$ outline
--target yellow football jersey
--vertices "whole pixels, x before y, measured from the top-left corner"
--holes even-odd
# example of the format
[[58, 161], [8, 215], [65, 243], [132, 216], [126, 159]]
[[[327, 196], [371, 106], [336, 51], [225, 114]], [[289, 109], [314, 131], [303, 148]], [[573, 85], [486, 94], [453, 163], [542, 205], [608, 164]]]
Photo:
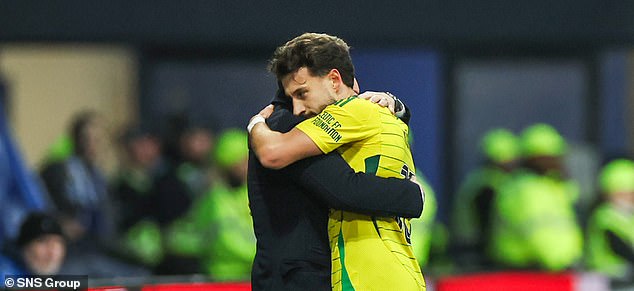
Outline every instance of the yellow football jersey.
[[[425, 290], [425, 282], [418, 263], [413, 253], [410, 241], [410, 220], [397, 217], [375, 217], [331, 209], [329, 221], [329, 233], [332, 258], [332, 290]], [[309, 136], [325, 154], [336, 149], [356, 172], [372, 173], [381, 177], [391, 177], [408, 178], [414, 175], [414, 166], [408, 142], [408, 127], [388, 110], [370, 102], [353, 96], [339, 101], [326, 107], [320, 114], [299, 124], [297, 128]]]

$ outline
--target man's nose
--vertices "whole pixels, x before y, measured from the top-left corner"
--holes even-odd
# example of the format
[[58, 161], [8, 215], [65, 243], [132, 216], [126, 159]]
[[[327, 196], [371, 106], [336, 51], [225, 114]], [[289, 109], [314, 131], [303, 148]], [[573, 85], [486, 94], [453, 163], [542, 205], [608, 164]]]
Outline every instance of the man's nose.
[[305, 114], [306, 108], [299, 102], [293, 102], [293, 114], [297, 116], [300, 116]]

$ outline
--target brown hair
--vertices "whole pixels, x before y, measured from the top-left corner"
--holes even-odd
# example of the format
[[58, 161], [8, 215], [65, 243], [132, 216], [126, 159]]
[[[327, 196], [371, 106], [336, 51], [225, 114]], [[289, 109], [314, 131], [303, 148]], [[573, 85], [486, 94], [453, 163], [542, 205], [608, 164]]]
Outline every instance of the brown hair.
[[333, 69], [337, 69], [341, 75], [343, 83], [349, 87], [353, 87], [354, 79], [354, 69], [349, 52], [349, 46], [341, 39], [337, 37], [325, 34], [313, 33], [304, 33], [276, 49], [270, 62], [268, 68], [280, 80], [287, 75], [295, 72], [305, 66], [311, 74], [317, 76], [324, 76]]

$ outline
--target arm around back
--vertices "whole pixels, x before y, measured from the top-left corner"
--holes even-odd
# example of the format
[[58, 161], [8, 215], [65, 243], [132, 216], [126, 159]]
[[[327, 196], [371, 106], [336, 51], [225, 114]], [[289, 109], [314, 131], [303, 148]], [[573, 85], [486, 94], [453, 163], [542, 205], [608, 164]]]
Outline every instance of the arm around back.
[[423, 208], [423, 199], [420, 187], [416, 184], [404, 179], [392, 178], [381, 178], [370, 174], [356, 173], [338, 153], [331, 153], [327, 155], [309, 158], [296, 163], [288, 168], [299, 184], [326, 202], [328, 206], [332, 208], [375, 216], [397, 216], [411, 218], [420, 216]]

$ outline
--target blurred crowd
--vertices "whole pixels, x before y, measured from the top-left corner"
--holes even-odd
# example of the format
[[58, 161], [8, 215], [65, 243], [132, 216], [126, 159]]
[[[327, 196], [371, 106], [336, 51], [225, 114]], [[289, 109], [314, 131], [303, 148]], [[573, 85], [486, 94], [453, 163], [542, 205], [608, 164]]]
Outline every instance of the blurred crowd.
[[[171, 117], [167, 131], [159, 132], [150, 126], [132, 125], [113, 135], [105, 117], [94, 111], [77, 113], [69, 126], [68, 132], [51, 145], [49, 153], [36, 175], [19, 175], [8, 166], [1, 170], [7, 187], [0, 187], [1, 200], [15, 203], [2, 204], [2, 208], [10, 207], [12, 211], [0, 211], [4, 226], [0, 235], [0, 274], [85, 274], [94, 278], [202, 274], [218, 281], [248, 281], [255, 250], [255, 242], [248, 205], [246, 184], [248, 148], [246, 131], [229, 128], [217, 133], [212, 131], [211, 126], [183, 115]], [[104, 153], [118, 151], [120, 160], [115, 171], [108, 172], [103, 164]], [[28, 183], [29, 178], [39, 191], [22, 191], [10, 185]], [[3, 133], [3, 140], [11, 140], [6, 129]]]
[[[553, 272], [564, 271], [589, 271], [601, 273], [616, 283], [634, 284], [634, 162], [624, 157], [608, 159], [600, 169], [595, 184], [597, 189], [580, 189], [580, 183], [570, 176], [564, 160], [570, 148], [564, 137], [552, 126], [540, 123], [529, 126], [517, 134], [502, 128], [492, 129], [481, 138], [480, 147], [484, 162], [479, 168], [472, 170], [461, 184], [453, 200], [449, 231], [451, 243], [448, 247], [451, 259], [460, 272], [508, 270], [533, 270]], [[594, 201], [587, 209], [578, 203], [581, 190], [594, 192]]]
[[[12, 144], [8, 129], [4, 128], [0, 148], [0, 220], [0, 274], [84, 274], [95, 277], [203, 274], [216, 281], [248, 281], [256, 243], [249, 211], [246, 185], [248, 150], [247, 134], [242, 129], [227, 129], [216, 133], [207, 125], [183, 116], [172, 118], [166, 132], [159, 133], [149, 126], [132, 125], [112, 138], [105, 118], [95, 111], [77, 113], [65, 135], [51, 145], [49, 154], [34, 178], [18, 163], [19, 155]], [[492, 129], [483, 136], [480, 145], [483, 164], [469, 173], [454, 195], [449, 221], [446, 225], [437, 220], [436, 194], [421, 174], [418, 178], [427, 192], [422, 218], [412, 221], [412, 243], [425, 273], [432, 276], [497, 270], [594, 271], [620, 282], [632, 282], [634, 277], [634, 162], [624, 157], [606, 161], [596, 178], [596, 189], [584, 189], [596, 192], [596, 201], [590, 209], [581, 209], [577, 203], [581, 190], [578, 182], [568, 175], [564, 162], [569, 146], [565, 138], [549, 124], [533, 124], [518, 134], [502, 128]], [[114, 144], [121, 155], [117, 170], [109, 174], [102, 166], [104, 148]]]

